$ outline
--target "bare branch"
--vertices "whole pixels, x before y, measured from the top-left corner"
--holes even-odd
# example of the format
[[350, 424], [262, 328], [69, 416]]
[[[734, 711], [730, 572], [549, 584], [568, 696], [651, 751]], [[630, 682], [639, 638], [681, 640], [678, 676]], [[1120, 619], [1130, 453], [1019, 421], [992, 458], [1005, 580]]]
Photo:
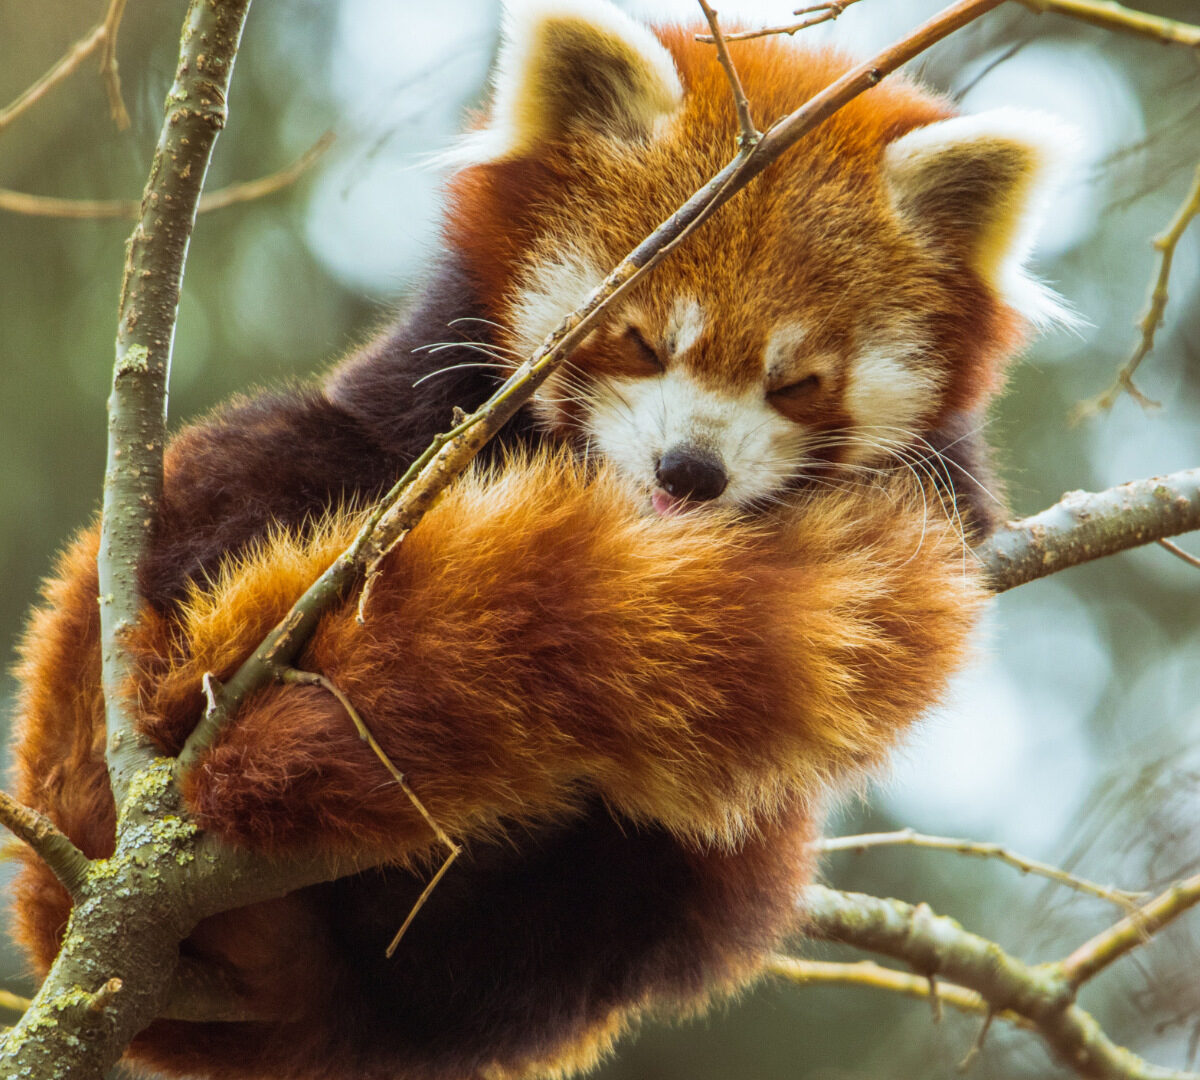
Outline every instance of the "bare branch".
[[1193, 567], [1200, 569], [1200, 559], [1192, 555], [1180, 547], [1167, 539], [1160, 538], [1157, 543], [1162, 547]]
[[0, 133], [50, 90], [71, 75], [98, 48], [105, 38], [106, 24], [102, 22], [95, 27], [46, 72], [0, 112]]
[[117, 31], [125, 9], [127, 0], [111, 0], [109, 8], [102, 26], [103, 33], [100, 63], [100, 70], [109, 101], [111, 117], [118, 130], [126, 130], [131, 122], [123, 100], [116, 56]]
[[22, 1013], [30, 1006], [30, 999], [24, 997], [8, 991], [0, 990], [0, 1008], [6, 1009], [18, 1013]]
[[1200, 902], [1200, 874], [1176, 883], [1176, 884], [1076, 950], [1057, 967], [1072, 986], [1078, 986], [1133, 949], [1146, 943], [1151, 936], [1172, 920]]
[[1164, 44], [1178, 44], [1193, 48], [1200, 48], [1200, 27], [1128, 8], [1114, 0], [1017, 0], [1037, 14], [1052, 13], [1068, 16], [1107, 29], [1149, 38]]
[[429, 826], [440, 843], [446, 847], [448, 854], [416, 900], [385, 951], [387, 959], [392, 956], [411, 924], [449, 868], [462, 852], [462, 848], [452, 840], [430, 813], [373, 735], [346, 695], [330, 680], [319, 673], [288, 668], [279, 672], [278, 676], [284, 683], [317, 686], [334, 696], [352, 721], [361, 739], [367, 743], [414, 807]]
[[1200, 528], [1200, 469], [1190, 469], [1164, 476], [1131, 482], [1099, 493], [1071, 492], [1051, 507], [1032, 517], [1008, 523], [975, 549], [993, 591], [1000, 592], [1070, 567], [1161, 539]]
[[109, 402], [109, 433], [98, 566], [102, 644], [102, 676], [107, 712], [107, 760], [117, 806], [121, 806], [134, 774], [154, 761], [156, 749], [138, 729], [134, 712], [124, 695], [132, 675], [121, 637], [139, 618], [138, 568], [151, 539], [162, 485], [163, 451], [166, 434], [166, 390], [183, 269], [200, 194], [217, 135], [225, 124], [227, 94], [249, 0], [226, 0], [218, 5], [193, 0], [184, 23], [179, 63], [141, 207], [141, 217], [130, 238], [120, 298], [113, 387]]
[[[35, 195], [0, 188], [0, 209], [25, 215], [75, 219], [137, 218], [141, 212], [142, 202], [134, 200], [81, 200]], [[296, 181], [330, 148], [336, 137], [333, 132], [326, 132], [303, 154], [279, 171], [254, 180], [239, 183], [201, 195], [197, 213], [206, 213], [233, 205], [263, 198], [282, 190]]]
[[1081, 403], [1072, 411], [1071, 421], [1075, 423], [1098, 412], [1110, 410], [1122, 391], [1127, 392], [1144, 407], [1157, 407], [1158, 403], [1148, 398], [1139, 391], [1133, 382], [1133, 375], [1154, 346], [1156, 332], [1161, 325], [1168, 300], [1168, 286], [1174, 253], [1178, 242], [1192, 220], [1200, 211], [1200, 164], [1198, 164], [1188, 194], [1165, 230], [1153, 239], [1152, 245], [1160, 257], [1159, 268], [1151, 287], [1145, 310], [1138, 322], [1141, 338], [1130, 359], [1118, 370], [1114, 383], [1099, 396]]
[[[765, 972], [799, 984], [836, 984], [880, 989], [921, 1000], [929, 1000], [931, 992], [928, 978], [885, 967], [873, 961], [858, 961], [850, 963], [808, 960], [777, 954], [765, 964]], [[994, 1014], [992, 1008], [979, 993], [954, 984], [939, 980], [938, 994], [941, 1001], [957, 1010], [984, 1016]], [[1035, 1030], [1032, 1022], [1015, 1013], [1005, 1011], [998, 1014], [1004, 1020], [1028, 1030]]]
[[361, 739], [366, 742], [441, 843], [457, 856], [461, 850], [441, 828], [409, 785], [404, 775], [395, 765], [374, 737], [358, 712], [345, 694], [341, 692], [332, 681], [318, 673], [286, 668], [278, 674], [281, 681], [292, 684], [318, 686], [335, 697], [353, 723]]
[[[834, 21], [850, 6], [859, 0], [831, 0], [827, 2], [795, 10], [793, 14], [798, 15], [817, 14], [810, 18], [786, 25], [739, 32], [725, 35], [725, 41], [742, 41], [772, 35], [792, 35], [801, 30], [829, 21]], [[707, 43], [713, 43], [717, 34], [714, 27], [714, 36], [697, 35], [696, 40]]]
[[122, 100], [115, 56], [116, 34], [127, 0], [112, 0], [104, 19], [76, 44], [42, 76], [17, 97], [12, 103], [0, 112], [0, 132], [54, 87], [71, 75], [97, 49], [101, 49], [101, 72], [109, 98], [113, 118], [119, 129], [124, 130], [130, 122]]
[[873, 847], [894, 846], [908, 846], [947, 851], [966, 856], [997, 859], [1025, 873], [1043, 877], [1078, 891], [1101, 898], [1128, 910], [1134, 908], [1147, 895], [1093, 883], [1054, 866], [1012, 853], [999, 844], [933, 836], [918, 833], [910, 828], [899, 831], [822, 839], [814, 847], [820, 853], [843, 851], [861, 852]]
[[748, 102], [736, 70], [725, 44], [725, 39], [719, 26], [716, 12], [703, 0], [698, 0], [712, 32], [712, 37], [702, 39], [715, 44], [719, 61], [724, 69], [731, 86], [738, 117], [740, 131], [739, 148], [746, 152], [757, 143], [761, 136], [753, 122]]
[[82, 895], [90, 866], [89, 860], [49, 819], [39, 812], [18, 802], [6, 793], [0, 791], [0, 822], [16, 836], [27, 843], [43, 860], [71, 895], [77, 898]]
[[960, 987], [977, 992], [997, 1014], [1008, 1010], [1029, 1020], [1061, 1062], [1081, 1076], [1101, 1080], [1198, 1080], [1197, 1074], [1154, 1067], [1108, 1039], [1093, 1017], [1074, 1003], [1075, 986], [1054, 966], [1030, 966], [1003, 951], [996, 943], [966, 931], [951, 919], [934, 915], [926, 905], [913, 905], [814, 885], [805, 890], [802, 902], [808, 936], [855, 946], [908, 963], [918, 974], [948, 979]]

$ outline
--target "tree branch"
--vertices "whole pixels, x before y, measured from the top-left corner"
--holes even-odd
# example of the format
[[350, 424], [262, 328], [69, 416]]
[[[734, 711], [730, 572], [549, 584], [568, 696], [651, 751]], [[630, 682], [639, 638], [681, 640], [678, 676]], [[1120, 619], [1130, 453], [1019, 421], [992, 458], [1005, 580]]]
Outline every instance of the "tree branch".
[[1066, 16], [1110, 30], [1134, 34], [1166, 44], [1177, 44], [1193, 48], [1200, 48], [1200, 27], [1128, 8], [1114, 0], [1017, 0], [1036, 14], [1053, 13]]
[[16, 836], [28, 844], [43, 860], [71, 895], [77, 898], [81, 895], [90, 865], [89, 860], [47, 817], [35, 810], [20, 803], [4, 792], [0, 792], [0, 822]]
[[116, 52], [117, 31], [125, 9], [127, 0], [111, 0], [109, 8], [102, 26], [103, 32], [100, 62], [100, 71], [109, 101], [111, 117], [118, 130], [126, 130], [130, 125], [130, 119], [122, 97]]
[[1055, 966], [1032, 967], [1004, 952], [997, 944], [964, 930], [951, 919], [934, 915], [925, 904], [914, 906], [895, 900], [885, 900], [856, 893], [841, 893], [816, 884], [806, 889], [801, 903], [810, 937], [852, 945], [908, 963], [919, 974], [931, 978], [945, 978], [980, 995], [997, 1015], [1008, 1009], [1032, 1023], [1055, 1055], [1078, 1075], [1096, 1080], [1198, 1080], [1197, 1074], [1155, 1067], [1109, 1040], [1092, 1016], [1073, 1003], [1075, 987]]
[[1078, 986], [1133, 949], [1146, 943], [1149, 937], [1175, 918], [1200, 902], [1200, 874], [1177, 883], [1077, 949], [1058, 968], [1071, 985]]
[[101, 49], [101, 72], [110, 101], [110, 107], [114, 121], [122, 131], [129, 126], [129, 118], [122, 101], [115, 57], [116, 34], [127, 0], [111, 0], [104, 19], [83, 38], [70, 48], [66, 54], [4, 109], [0, 111], [0, 132], [44, 96], [50, 90], [71, 75], [97, 49]]
[[71, 75], [103, 42], [106, 30], [106, 22], [101, 22], [79, 41], [45, 73], [0, 112], [0, 133], [54, 87]]
[[1099, 412], [1110, 410], [1121, 393], [1126, 392], [1144, 406], [1157, 407], [1158, 403], [1143, 395], [1133, 382], [1133, 376], [1144, 359], [1153, 349], [1156, 333], [1162, 323], [1169, 296], [1168, 287], [1174, 253], [1179, 240], [1194, 217], [1200, 213], [1200, 164], [1198, 164], [1188, 193], [1166, 229], [1152, 240], [1152, 245], [1160, 257], [1159, 268], [1151, 286], [1145, 309], [1137, 323], [1141, 337], [1130, 359], [1119, 369], [1111, 386], [1101, 394], [1076, 406], [1071, 415], [1071, 422], [1075, 423]]
[[167, 100], [166, 115], [141, 206], [141, 217], [129, 241], [120, 299], [113, 388], [109, 401], [109, 433], [98, 566], [102, 641], [102, 676], [107, 712], [107, 759], [116, 802], [120, 806], [135, 772], [153, 761], [155, 750], [137, 730], [134, 711], [123, 696], [132, 674], [122, 643], [123, 633], [136, 622], [141, 604], [137, 570], [150, 541], [161, 491], [166, 418], [166, 390], [183, 269], [200, 194], [215, 141], [226, 120], [226, 97], [249, 0], [192, 1], [184, 25], [179, 66]]
[[747, 151], [757, 143], [761, 136], [753, 122], [748, 101], [736, 70], [725, 44], [725, 38], [718, 23], [717, 12], [710, 7], [706, 0], [698, 1], [712, 32], [711, 38], [702, 38], [715, 44], [719, 60], [730, 84], [738, 117], [740, 133], [738, 146], [740, 150]]
[[925, 835], [908, 828], [892, 832], [828, 838], [818, 841], [814, 849], [821, 854], [839, 851], [861, 852], [873, 847], [892, 846], [907, 846], [946, 851], [970, 857], [992, 858], [1005, 863], [1025, 873], [1040, 876], [1075, 890], [1095, 896], [1117, 905], [1128, 911], [1147, 895], [1096, 884], [1054, 866], [1013, 853], [999, 844]]
[[1181, 560], [1187, 563], [1195, 568], [1200, 569], [1200, 559], [1192, 555], [1179, 546], [1164, 538], [1159, 538], [1157, 544], [1174, 555]]
[[1008, 523], [975, 549], [993, 592], [1000, 592], [1082, 563], [1200, 528], [1200, 469], [1190, 469], [1164, 476], [1135, 481], [1097, 493], [1070, 492], [1053, 506], [1029, 518]]
[[[831, 1], [795, 10], [792, 14], [801, 15], [816, 14], [811, 17], [792, 24], [746, 31], [742, 31], [724, 35], [726, 41], [731, 42], [748, 40], [773, 35], [793, 35], [799, 31], [826, 22], [836, 20], [847, 8], [859, 0], [829, 0]], [[707, 43], [715, 43], [715, 31], [713, 35], [696, 35], [696, 40]]]
[[1032, 1022], [1016, 1013], [1006, 1010], [996, 1014], [980, 993], [938, 979], [932, 986], [928, 978], [886, 967], [872, 961], [860, 961], [848, 963], [808, 960], [778, 954], [770, 959], [764, 968], [767, 973], [800, 984], [834, 984], [881, 989], [928, 1002], [935, 992], [940, 1001], [960, 1011], [981, 1015], [998, 1015], [1008, 1022], [1028, 1030], [1037, 1030]]
[[[39, 216], [81, 220], [119, 218], [138, 219], [143, 203], [135, 200], [85, 200], [36, 195], [0, 188], [0, 209], [29, 216]], [[226, 208], [231, 205], [264, 198], [289, 186], [302, 176], [334, 142], [336, 137], [333, 132], [326, 132], [297, 159], [276, 172], [254, 180], [233, 184], [201, 196], [197, 209], [200, 214]]]

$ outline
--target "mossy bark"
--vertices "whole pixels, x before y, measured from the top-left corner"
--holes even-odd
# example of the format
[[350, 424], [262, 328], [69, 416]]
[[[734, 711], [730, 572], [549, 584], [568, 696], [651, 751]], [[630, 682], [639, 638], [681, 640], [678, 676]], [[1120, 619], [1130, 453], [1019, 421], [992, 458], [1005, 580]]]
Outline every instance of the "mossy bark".
[[121, 643], [124, 631], [136, 621], [141, 603], [137, 569], [152, 537], [163, 480], [163, 455], [166, 433], [166, 391], [184, 264], [201, 192], [216, 138], [226, 121], [229, 84], [250, 0], [192, 0], [183, 25], [179, 65], [166, 102], [166, 114], [142, 201], [141, 216], [129, 240], [119, 307], [113, 387], [109, 402], [109, 430], [99, 568], [103, 679], [107, 705], [109, 770], [118, 804], [135, 772], [151, 760], [154, 752], [137, 732], [122, 689], [129, 683], [129, 663]]

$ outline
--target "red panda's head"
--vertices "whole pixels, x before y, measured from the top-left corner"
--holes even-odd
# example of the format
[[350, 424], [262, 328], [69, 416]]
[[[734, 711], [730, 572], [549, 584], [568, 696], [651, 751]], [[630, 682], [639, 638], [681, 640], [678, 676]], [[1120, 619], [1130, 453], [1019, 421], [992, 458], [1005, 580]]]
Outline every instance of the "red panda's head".
[[[1056, 297], [1022, 272], [1032, 233], [1069, 132], [1042, 114], [1008, 110], [957, 117], [947, 101], [895, 76], [833, 115], [717, 212], [612, 312], [541, 392], [534, 406], [547, 426], [577, 436], [620, 467], [647, 502], [665, 512], [685, 498], [743, 506], [769, 501], [799, 477], [873, 467], [915, 446], [951, 414], [977, 410], [998, 387], [1003, 363], [1027, 328], [1062, 316]], [[517, 358], [527, 356], [623, 256], [734, 155], [738, 131], [732, 95], [714, 50], [680, 27], [647, 30], [603, 0], [524, 0], [510, 8], [490, 113], [462, 145], [462, 169], [452, 180], [447, 233], [501, 328], [498, 346]], [[772, 38], [730, 44], [758, 126], [766, 127], [824, 88], [851, 64], [841, 54]]]

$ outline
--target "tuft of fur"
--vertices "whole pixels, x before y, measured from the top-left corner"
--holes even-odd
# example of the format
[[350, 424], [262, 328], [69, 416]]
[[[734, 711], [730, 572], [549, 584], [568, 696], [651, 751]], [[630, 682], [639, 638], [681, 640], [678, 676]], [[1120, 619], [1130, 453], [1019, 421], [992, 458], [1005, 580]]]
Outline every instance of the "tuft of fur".
[[[687, 1010], [743, 984], [793, 924], [795, 896], [811, 871], [807, 842], [822, 796], [875, 768], [960, 662], [983, 593], [962, 565], [961, 541], [946, 522], [927, 521], [920, 493], [907, 486], [808, 497], [752, 521], [716, 512], [654, 519], [641, 514], [611, 470], [588, 471], [567, 457], [543, 455], [462, 480], [385, 561], [360, 625], [351, 600], [325, 616], [300, 661], [345, 692], [438, 822], [470, 848], [435, 892], [392, 961], [382, 951], [421, 887], [434, 847], [429, 831], [327, 691], [275, 685], [257, 691], [187, 783], [186, 798], [201, 825], [240, 845], [285, 857], [291, 851], [384, 852], [386, 868], [206, 921], [184, 950], [223, 967], [275, 1024], [157, 1024], [140, 1037], [133, 1054], [156, 1067], [210, 1077], [514, 1077], [560, 1075], [591, 1062], [642, 1012]], [[201, 675], [227, 675], [351, 538], [361, 516], [336, 511], [302, 537], [280, 529], [228, 560], [169, 613], [147, 610], [132, 637], [140, 672], [133, 688], [144, 728], [166, 753], [175, 753], [202, 711]], [[113, 830], [96, 681], [96, 628], [86, 581], [95, 542], [90, 534], [68, 555], [26, 640], [17, 760], [18, 792], [95, 856], [111, 850]], [[52, 959], [68, 910], [68, 900], [46, 869], [28, 857], [19, 882], [18, 933], [41, 969]]]

